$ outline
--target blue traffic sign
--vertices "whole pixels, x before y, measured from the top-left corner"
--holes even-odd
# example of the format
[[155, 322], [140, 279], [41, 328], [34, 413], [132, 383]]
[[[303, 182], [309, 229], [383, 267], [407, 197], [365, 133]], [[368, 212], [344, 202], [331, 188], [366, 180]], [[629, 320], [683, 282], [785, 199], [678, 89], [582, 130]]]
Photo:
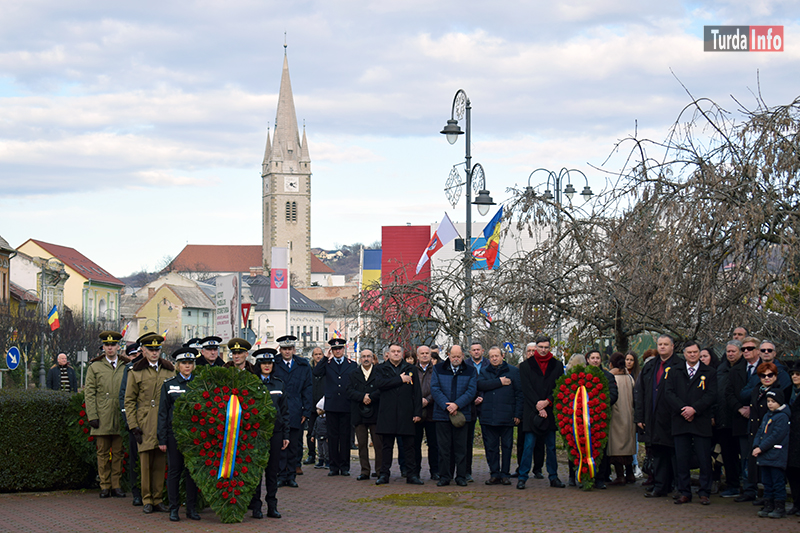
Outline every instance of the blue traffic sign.
[[8, 351], [6, 356], [6, 360], [7, 366], [10, 370], [14, 370], [18, 367], [21, 357], [20, 350], [16, 346], [12, 346]]
[[514, 345], [510, 342], [505, 342], [503, 345], [504, 349], [509, 353], [513, 353], [514, 351]]

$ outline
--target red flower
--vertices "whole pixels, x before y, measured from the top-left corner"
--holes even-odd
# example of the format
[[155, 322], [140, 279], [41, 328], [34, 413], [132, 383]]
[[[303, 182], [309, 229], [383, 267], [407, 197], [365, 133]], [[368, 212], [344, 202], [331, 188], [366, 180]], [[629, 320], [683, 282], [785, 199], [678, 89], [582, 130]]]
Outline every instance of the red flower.
[[84, 421], [83, 419], [79, 420], [79, 425], [83, 426], [85, 422]]
[[599, 396], [600, 399], [602, 400], [606, 400], [607, 398], [607, 397], [605, 393], [601, 393]]
[[229, 501], [229, 503], [235, 505], [237, 502], [236, 498], [231, 498]]
[[211, 410], [211, 414], [216, 416], [219, 412], [220, 411], [216, 408], [214, 408]]
[[252, 409], [251, 412], [254, 415], [258, 415], [259, 412], [258, 409]]
[[194, 403], [194, 409], [198, 411], [202, 408], [201, 404], [200, 403], [196, 403], [195, 405]]
[[222, 398], [218, 395], [213, 398], [214, 402], [218, 403], [222, 402]]
[[199, 417], [197, 415], [193, 415], [191, 418], [191, 421], [196, 423], [197, 422], [199, 421]]
[[249, 391], [247, 389], [243, 389], [241, 392], [243, 396], [245, 396], [249, 395]]
[[[248, 467], [247, 466], [243, 466], [242, 468], [242, 472], [245, 473], [249, 472], [248, 471]], [[242, 487], [244, 483], [244, 482], [242, 480], [240, 483]]]
[[254, 423], [252, 427], [255, 429], [259, 429], [260, 425], [261, 424], [257, 422], [255, 423]]
[[[240, 487], [243, 487], [245, 483], [243, 482], [245, 481], [239, 481], [238, 483]], [[246, 467], [242, 467], [245, 469], [246, 469]], [[245, 472], [246, 474], [246, 471]]]
[[245, 412], [243, 415], [244, 420], [245, 419], [249, 419], [250, 417], [250, 413]]
[[593, 382], [597, 384], [598, 383], [600, 383], [599, 377], [595, 376], [592, 379]]
[[223, 386], [222, 389], [224, 393], [228, 393], [230, 390], [231, 389], [227, 386]]
[[190, 431], [194, 433], [195, 431], [196, 433], [197, 429], [196, 427], [192, 427], [191, 426]]
[[223, 484], [223, 487], [228, 487], [230, 486], [230, 482], [229, 481], [225, 481], [221, 484]]
[[204, 438], [204, 441], [207, 437], [207, 433], [205, 431], [201, 431], [200, 435], [203, 440]]
[[578, 374], [578, 378], [585, 378], [586, 376], [587, 375], [583, 372], [579, 372]]
[[208, 399], [210, 397], [210, 393], [207, 391], [203, 391], [202, 396], [204, 399]]
[[220, 465], [220, 461], [219, 460], [215, 460], [214, 462], [214, 466], [218, 466]]
[[84, 403], [82, 403], [82, 407], [85, 408], [86, 406], [86, 404]]
[[565, 384], [568, 385], [572, 383], [572, 379], [573, 378], [569, 377], [565, 379]]
[[246, 441], [248, 437], [247, 436], [245, 433], [243, 433], [240, 435], [240, 439], [243, 441]]
[[211, 466], [213, 464], [211, 460], [210, 459], [206, 459], [205, 461], [205, 465], [207, 466]]
[[245, 461], [245, 462], [249, 463], [252, 462], [252, 459], [250, 455], [246, 455], [244, 459]]
[[235, 395], [239, 394], [239, 390], [237, 388], [233, 388], [231, 392], [232, 392], [233, 395]]
[[599, 408], [604, 411], [607, 407], [607, 404], [603, 402], [599, 404]]
[[83, 410], [82, 409], [79, 413], [79, 416], [84, 417], [82, 416], [86, 416], [86, 412]]
[[199, 445], [201, 441], [199, 440], [201, 439], [193, 439], [193, 444], [195, 445]]
[[223, 400], [224, 402], [228, 402], [230, 399], [230, 395], [226, 394], [224, 395], [223, 396]]
[[83, 432], [86, 434], [87, 433], [89, 433], [89, 429], [87, 428], [83, 428]]
[[241, 457], [236, 457], [235, 459], [235, 463], [239, 464], [239, 463], [243, 462], [242, 461]]
[[252, 444], [247, 444], [247, 448], [252, 450], [254, 447], [254, 445]]
[[206, 424], [206, 420], [204, 419], [200, 419], [199, 422], [201, 425], [205, 425]]
[[212, 477], [216, 477], [218, 473], [217, 470], [211, 470], [210, 472], [210, 476]]
[[94, 441], [94, 436], [89, 436], [88, 439], [89, 443], [90, 442]]
[[224, 430], [224, 425], [222, 424], [218, 424], [216, 428], [221, 434]]
[[600, 414], [600, 415], [603, 420], [607, 419], [607, 414], [604, 412]]
[[247, 410], [249, 409], [249, 406], [246, 404], [241, 404], [241, 408], [246, 411]]
[[221, 489], [223, 487], [223, 483], [221, 482], [217, 482], [216, 487], [216, 488]]
[[209, 442], [205, 442], [203, 446], [204, 446], [204, 448], [208, 450], [209, 448], [210, 450], [211, 444]]
[[217, 404], [220, 409], [225, 409], [225, 404], [222, 402], [221, 402]]
[[197, 453], [201, 456], [206, 456], [206, 454], [205, 450], [202, 450], [202, 449]]
[[212, 407], [213, 403], [211, 401], [207, 401], [205, 405], [207, 406], [205, 407]]
[[255, 403], [255, 399], [251, 398], [252, 399], [249, 399], [247, 403], [250, 405], [256, 404]]
[[229, 494], [227, 493], [229, 492], [222, 492], [222, 495], [223, 499], [227, 499]]
[[239, 472], [238, 471], [234, 471], [233, 473], [234, 477], [238, 476], [239, 474]]
[[249, 423], [245, 423], [244, 425], [244, 429], [249, 431], [251, 428], [251, 424]]

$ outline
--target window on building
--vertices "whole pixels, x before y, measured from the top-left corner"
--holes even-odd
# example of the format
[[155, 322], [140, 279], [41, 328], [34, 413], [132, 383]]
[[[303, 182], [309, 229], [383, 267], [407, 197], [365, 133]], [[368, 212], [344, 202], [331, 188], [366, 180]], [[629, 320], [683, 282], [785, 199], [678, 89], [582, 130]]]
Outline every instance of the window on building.
[[286, 201], [285, 208], [286, 212], [285, 214], [287, 222], [297, 222], [297, 202], [290, 202]]
[[187, 311], [189, 317], [193, 316], [192, 315], [192, 311]]
[[292, 204], [292, 213], [291, 211], [292, 218], [291, 222], [296, 222], [297, 220], [297, 203], [293, 201]]
[[203, 312], [203, 318], [209, 318], [209, 313], [207, 312]]

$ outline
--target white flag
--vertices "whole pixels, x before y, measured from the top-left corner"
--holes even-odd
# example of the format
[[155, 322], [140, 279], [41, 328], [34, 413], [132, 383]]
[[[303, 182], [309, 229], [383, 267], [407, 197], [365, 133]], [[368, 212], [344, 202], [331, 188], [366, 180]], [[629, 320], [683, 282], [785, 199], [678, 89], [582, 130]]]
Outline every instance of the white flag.
[[417, 265], [416, 272], [418, 274], [428, 260], [441, 248], [446, 244], [450, 242], [458, 236], [458, 232], [451, 221], [448, 215], [445, 213], [444, 217], [423, 253]]

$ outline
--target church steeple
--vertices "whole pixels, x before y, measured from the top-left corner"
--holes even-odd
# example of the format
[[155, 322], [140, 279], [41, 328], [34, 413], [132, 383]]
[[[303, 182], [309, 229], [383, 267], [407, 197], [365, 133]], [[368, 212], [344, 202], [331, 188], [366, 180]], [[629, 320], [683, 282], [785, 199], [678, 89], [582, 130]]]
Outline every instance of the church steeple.
[[263, 198], [263, 234], [262, 253], [265, 266], [269, 266], [272, 247], [286, 247], [290, 241], [290, 269], [294, 283], [301, 286], [310, 284], [310, 181], [311, 177], [310, 160], [305, 129], [301, 141], [299, 133], [288, 66], [288, 56], [285, 53], [280, 85], [274, 130], [271, 138], [268, 130], [264, 158], [262, 162]]

